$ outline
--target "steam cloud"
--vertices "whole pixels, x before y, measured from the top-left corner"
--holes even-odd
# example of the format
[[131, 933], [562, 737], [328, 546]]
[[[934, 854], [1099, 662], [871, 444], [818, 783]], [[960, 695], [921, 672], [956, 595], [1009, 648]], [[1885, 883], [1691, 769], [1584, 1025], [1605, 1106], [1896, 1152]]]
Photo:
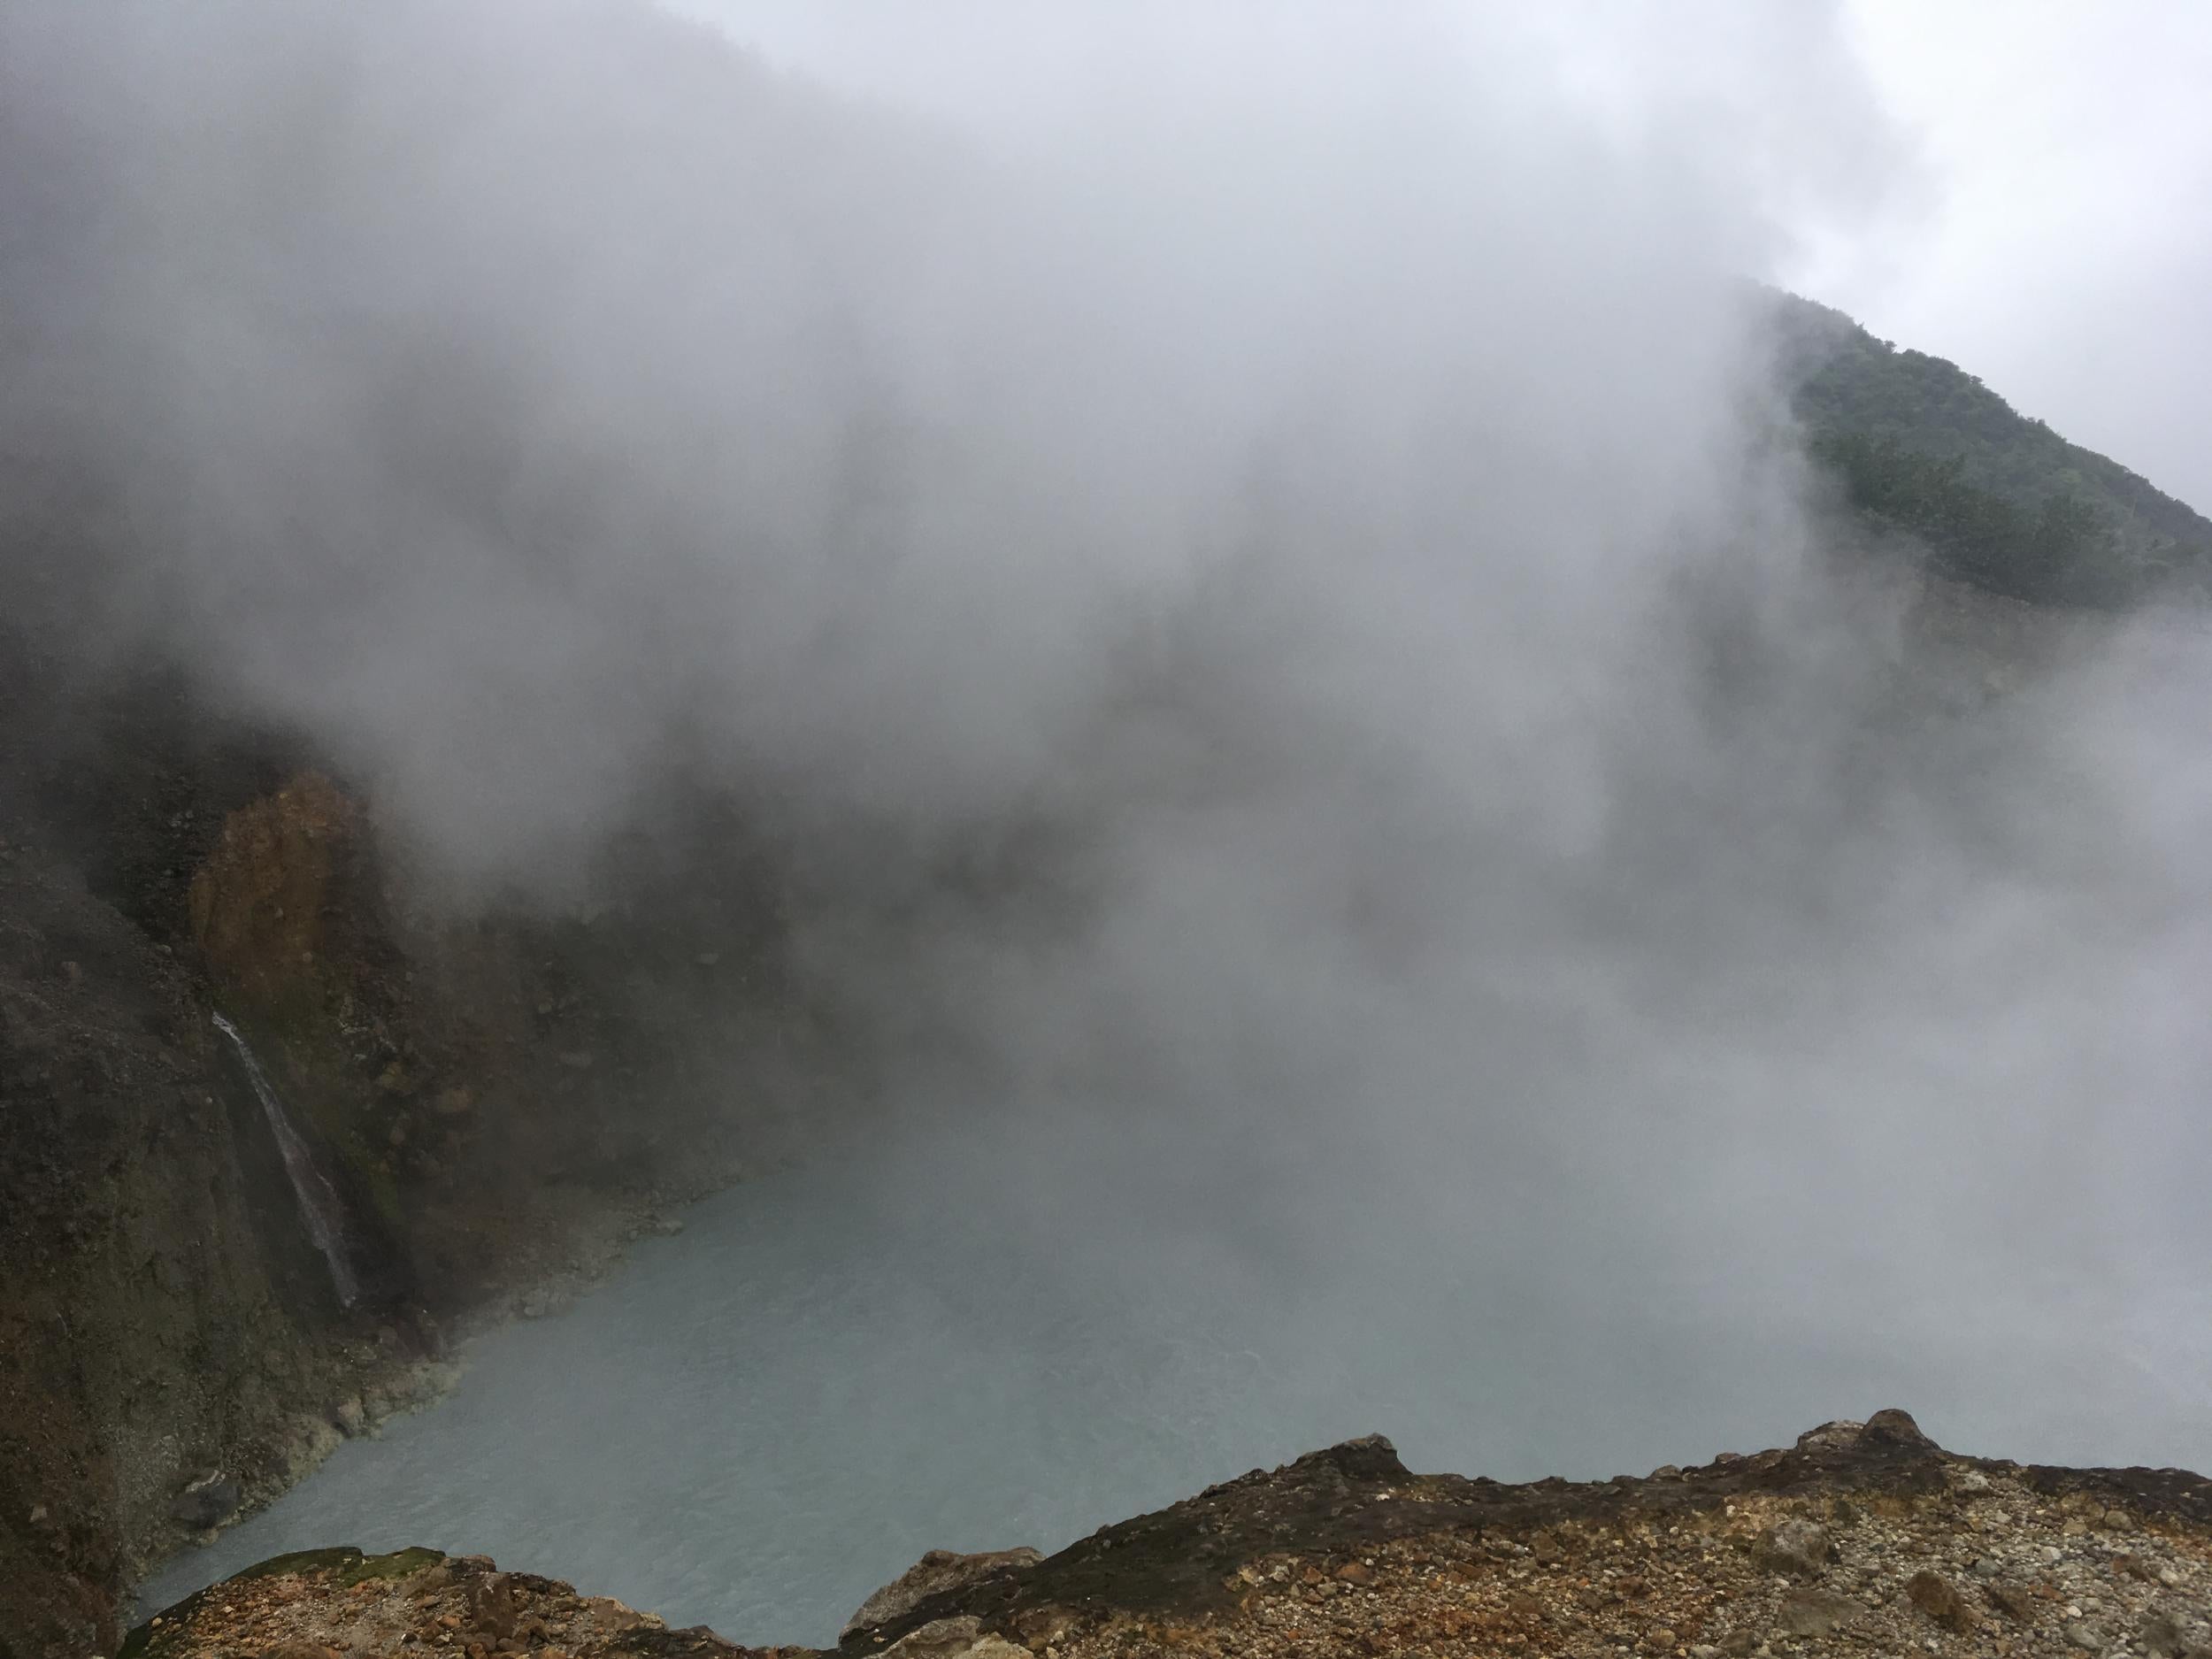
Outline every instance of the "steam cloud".
[[[188, 662], [208, 694], [303, 727], [343, 760], [453, 881], [562, 895], [672, 766], [739, 780], [764, 826], [810, 857], [809, 968], [910, 1052], [917, 1098], [1002, 1098], [1041, 1231], [1065, 1185], [1098, 1179], [1126, 1198], [1127, 1250], [1223, 1252], [1302, 1304], [1409, 1279], [1540, 1348], [1548, 1309], [1668, 1309], [1739, 1361], [1767, 1344], [1952, 1340], [1963, 1319], [2174, 1285], [2212, 1241], [2193, 1191], [2212, 1141], [2202, 1099], [2207, 798], [2187, 714], [2208, 664], [2186, 621], [2121, 628], [1987, 707], [1940, 710], [1912, 675], [1898, 594], [1840, 560], [1792, 445], [1742, 283], [1786, 257], [1781, 213], [1863, 206], [1889, 150], [1820, 9], [1715, 4], [1655, 35], [1633, 9], [1592, 6], [1563, 24], [1432, 6], [1077, 9], [1041, 26], [998, 7], [935, 8], [924, 66], [833, 91], [634, 6], [497, 1], [97, 7], [13, 3], [0, 26], [0, 255], [10, 311], [0, 419], [13, 467], [100, 503], [103, 539], [75, 551], [87, 651], [157, 649]], [[2089, 1398], [2049, 1432], [2115, 1456]]]

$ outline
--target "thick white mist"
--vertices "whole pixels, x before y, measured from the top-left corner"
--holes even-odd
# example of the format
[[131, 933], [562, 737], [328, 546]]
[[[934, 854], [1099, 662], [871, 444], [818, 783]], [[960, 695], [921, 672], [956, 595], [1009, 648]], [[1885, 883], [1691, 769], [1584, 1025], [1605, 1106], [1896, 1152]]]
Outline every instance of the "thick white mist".
[[[1479, 8], [1071, 7], [1005, 37], [1003, 7], [936, 9], [919, 52], [833, 29], [809, 76], [768, 69], [708, 30], [624, 4], [220, 3], [176, 12], [15, 4], [0, 13], [0, 217], [18, 311], [4, 429], [104, 480], [119, 526], [99, 569], [117, 627], [188, 659], [212, 691], [311, 733], [452, 882], [559, 897], [670, 769], [727, 782], [792, 859], [803, 971], [849, 1015], [914, 1125], [998, 1148], [1008, 1237], [1070, 1264], [1126, 1251], [1232, 1278], [1325, 1334], [1379, 1294], [1399, 1312], [1409, 1397], [1454, 1362], [1432, 1333], [1470, 1308], [1555, 1392], [1649, 1425], [1658, 1462], [1715, 1390], [1695, 1352], [1603, 1390], [1604, 1332], [1656, 1317], [1717, 1332], [1710, 1364], [1753, 1363], [1761, 1343], [1833, 1358], [1841, 1415], [1870, 1351], [1943, 1352], [1962, 1322], [2078, 1333], [2091, 1356], [2129, 1364], [2212, 1244], [2195, 1188], [2208, 1154], [2202, 633], [2190, 618], [2088, 630], [2002, 696], [1916, 645], [1907, 599], [1835, 550], [1780, 419], [1741, 281], [1786, 251], [1779, 216], [1870, 200], [1889, 148], [1818, 9], [1709, 4], [1693, 21], [1716, 53], [1624, 52], [1608, 5], [1540, 29]], [[2201, 1407], [2118, 1423], [2078, 1377], [2020, 1420], [2105, 1428], [2120, 1455], [2204, 1462]], [[1068, 1210], [1056, 1194], [1107, 1181], [1118, 1202]]]

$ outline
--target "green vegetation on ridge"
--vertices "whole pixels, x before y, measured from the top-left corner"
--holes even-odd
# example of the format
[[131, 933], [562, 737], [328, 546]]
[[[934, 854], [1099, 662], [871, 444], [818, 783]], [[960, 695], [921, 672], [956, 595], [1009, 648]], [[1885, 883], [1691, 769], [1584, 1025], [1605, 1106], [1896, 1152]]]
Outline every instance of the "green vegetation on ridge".
[[1991, 591], [2033, 602], [2115, 608], [2159, 594], [2212, 594], [2212, 522], [2112, 459], [2070, 442], [2041, 421], [2022, 416], [1975, 377], [1944, 359], [1880, 341], [1840, 311], [1792, 296], [1769, 295], [1782, 366], [1813, 457], [1834, 476], [1851, 506], [1872, 524], [1916, 537], [1938, 570]]

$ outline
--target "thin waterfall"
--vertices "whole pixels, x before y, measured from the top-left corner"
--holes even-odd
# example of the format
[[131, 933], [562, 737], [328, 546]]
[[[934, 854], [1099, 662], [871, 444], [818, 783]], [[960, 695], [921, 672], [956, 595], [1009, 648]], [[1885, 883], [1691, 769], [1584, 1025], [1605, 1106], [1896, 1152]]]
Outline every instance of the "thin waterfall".
[[219, 1011], [212, 1016], [214, 1025], [233, 1044], [270, 1125], [295, 1192], [305, 1227], [327, 1263], [333, 1284], [342, 1307], [353, 1308], [359, 1293], [358, 1278], [349, 1256], [344, 1222], [345, 1209], [336, 1187], [292, 1122], [280, 1097], [240, 1031]]

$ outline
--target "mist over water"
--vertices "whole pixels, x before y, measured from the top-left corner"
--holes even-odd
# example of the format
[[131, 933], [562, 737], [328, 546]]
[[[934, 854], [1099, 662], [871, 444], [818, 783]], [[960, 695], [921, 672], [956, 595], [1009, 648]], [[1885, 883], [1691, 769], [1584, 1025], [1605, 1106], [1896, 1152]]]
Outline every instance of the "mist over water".
[[[1593, 1479], [1779, 1443], [1825, 1417], [1907, 1398], [1930, 1432], [1959, 1450], [2070, 1460], [2207, 1461], [2206, 1302], [2196, 1287], [2117, 1304], [2100, 1285], [2023, 1280], [2001, 1295], [1962, 1298], [1934, 1322], [1842, 1283], [1805, 1299], [1697, 1303], [1616, 1263], [1570, 1285], [1529, 1281], [1519, 1263], [1571, 1237], [1471, 1225], [1470, 1250], [1445, 1253], [1402, 1206], [1328, 1217], [1312, 1252], [1225, 1248], [1217, 1217], [1197, 1206], [1161, 1206], [1151, 1150], [1035, 1136], [1019, 1118], [990, 1127], [967, 1114], [823, 1167], [768, 1178], [695, 1209], [683, 1237], [640, 1246], [634, 1266], [571, 1314], [487, 1338], [452, 1398], [353, 1445], [273, 1508], [164, 1569], [142, 1593], [148, 1611], [273, 1553], [348, 1541], [373, 1549], [425, 1543], [482, 1554], [751, 1642], [826, 1643], [863, 1598], [930, 1549], [1059, 1545], [1300, 1450], [1384, 1428], [1414, 1469]], [[1307, 1171], [1310, 1192], [1265, 1208], [1282, 1227], [1314, 1233], [1333, 1182], [1328, 1162]]]
[[257, 1527], [485, 1550], [759, 1639], [814, 1634], [923, 1548], [1050, 1542], [1320, 1440], [1379, 1428], [1417, 1463], [1518, 1476], [1644, 1469], [1899, 1402], [1943, 1440], [2016, 1456], [2209, 1463], [2201, 1348], [2212, 803], [2200, 718], [2212, 665], [2197, 618], [2083, 625], [2033, 673], [1923, 658], [1905, 593], [1851, 552], [1799, 457], [1747, 286], [1787, 259], [1782, 208], [1849, 219], [1880, 196], [1895, 153], [1825, 9], [1712, 4], [1651, 42], [1599, 4], [1532, 26], [1489, 7], [1068, 7], [1041, 26], [993, 4], [949, 8], [926, 51], [777, 71], [708, 30], [626, 4], [212, 4], [125, 12], [17, 1], [0, 13], [0, 270], [10, 300], [0, 440], [12, 477], [100, 505], [56, 566], [83, 658], [179, 660], [204, 697], [306, 733], [363, 785], [441, 902], [570, 902], [611, 837], [655, 833], [658, 782], [715, 779], [789, 862], [798, 974], [849, 1022], [893, 1118], [873, 1152], [825, 1156], [793, 1190], [746, 1189], [574, 1319], [502, 1336], [454, 1406], [363, 1448]]

